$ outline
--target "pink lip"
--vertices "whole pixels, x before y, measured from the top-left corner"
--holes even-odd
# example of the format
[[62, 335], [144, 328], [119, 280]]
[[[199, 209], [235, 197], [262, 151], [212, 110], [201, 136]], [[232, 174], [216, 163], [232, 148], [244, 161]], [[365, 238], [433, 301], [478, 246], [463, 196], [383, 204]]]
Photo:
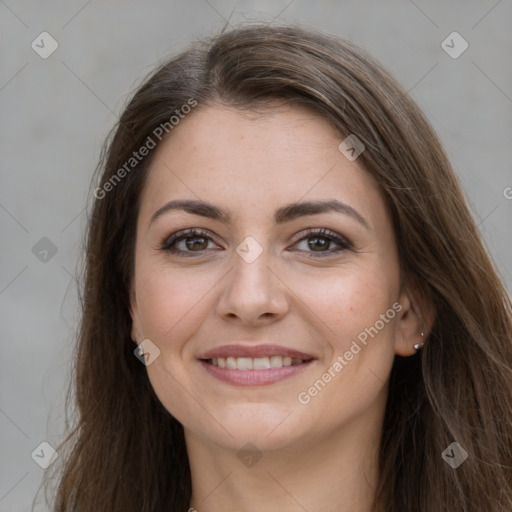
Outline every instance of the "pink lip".
[[214, 377], [225, 382], [235, 385], [244, 386], [259, 386], [272, 384], [285, 379], [296, 375], [313, 363], [312, 359], [301, 364], [286, 367], [255, 370], [243, 370], [223, 368], [213, 365], [203, 360], [200, 362], [206, 370]]
[[[254, 345], [231, 344], [214, 348], [201, 355], [198, 359], [207, 360], [220, 357], [249, 357], [253, 358], [277, 356], [290, 357], [294, 359], [301, 359], [307, 361], [315, 359], [313, 356], [296, 350], [281, 346], [268, 344]], [[261, 372], [266, 370], [257, 370]]]

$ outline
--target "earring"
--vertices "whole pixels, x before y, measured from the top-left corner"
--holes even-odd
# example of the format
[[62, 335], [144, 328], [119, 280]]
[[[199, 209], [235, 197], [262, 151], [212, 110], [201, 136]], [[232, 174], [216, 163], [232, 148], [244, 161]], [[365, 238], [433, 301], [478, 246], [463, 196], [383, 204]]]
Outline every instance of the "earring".
[[[420, 342], [422, 343], [414, 344], [413, 347], [417, 352], [421, 350], [423, 348], [424, 344], [424, 342]], [[420, 335], [423, 339], [424, 336], [424, 334], [423, 330], [420, 334]]]
[[144, 355], [144, 349], [142, 343], [139, 343], [139, 335], [135, 335], [132, 339], [138, 346], [137, 347], [137, 352], [139, 356], [143, 357]]

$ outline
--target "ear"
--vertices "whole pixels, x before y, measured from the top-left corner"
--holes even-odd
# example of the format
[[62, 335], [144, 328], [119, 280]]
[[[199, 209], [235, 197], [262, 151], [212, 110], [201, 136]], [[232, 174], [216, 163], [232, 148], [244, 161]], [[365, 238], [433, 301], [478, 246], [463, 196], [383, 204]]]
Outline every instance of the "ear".
[[428, 336], [431, 331], [435, 318], [435, 308], [430, 296], [419, 286], [417, 280], [408, 278], [400, 294], [399, 303], [403, 306], [397, 316], [395, 335], [395, 353], [400, 356], [407, 357], [416, 354], [414, 344], [427, 343]]
[[132, 286], [129, 293], [130, 297], [130, 314], [132, 319], [132, 323], [131, 336], [135, 343], [139, 343], [142, 342], [142, 329], [138, 311], [135, 290], [134, 286]]

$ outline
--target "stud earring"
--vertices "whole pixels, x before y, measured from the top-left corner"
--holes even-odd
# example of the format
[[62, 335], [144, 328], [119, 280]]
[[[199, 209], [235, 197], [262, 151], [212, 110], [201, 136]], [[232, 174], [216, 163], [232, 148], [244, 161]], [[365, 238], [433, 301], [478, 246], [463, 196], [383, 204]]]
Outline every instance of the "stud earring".
[[143, 349], [142, 345], [139, 341], [139, 335], [138, 336], [137, 334], [132, 337], [132, 340], [139, 346], [137, 347], [139, 355], [141, 355], [142, 356], [144, 352]]
[[[420, 342], [422, 343], [414, 344], [413, 347], [417, 352], [421, 350], [423, 348], [424, 344], [424, 342]], [[423, 330], [420, 334], [420, 335], [423, 339], [424, 336], [424, 334]]]
[[138, 356], [143, 357], [144, 357], [144, 349], [143, 344], [141, 341], [139, 344], [139, 335], [135, 335], [133, 340], [137, 345], [136, 351], [137, 351]]

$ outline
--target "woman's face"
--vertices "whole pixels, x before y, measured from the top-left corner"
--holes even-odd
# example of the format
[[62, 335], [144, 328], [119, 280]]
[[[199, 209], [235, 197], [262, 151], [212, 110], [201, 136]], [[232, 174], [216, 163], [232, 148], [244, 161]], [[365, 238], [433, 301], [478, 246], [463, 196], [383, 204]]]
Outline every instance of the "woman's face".
[[314, 443], [359, 424], [378, 423], [384, 410], [388, 380], [395, 353], [408, 356], [412, 351], [401, 330], [407, 299], [400, 291], [398, 258], [390, 216], [376, 184], [357, 159], [351, 162], [338, 148], [344, 138], [324, 120], [305, 109], [280, 107], [262, 116], [225, 107], [199, 109], [180, 123], [156, 153], [142, 194], [137, 227], [134, 290], [132, 300], [133, 333], [156, 358], [146, 366], [151, 383], [163, 406], [184, 425], [187, 434], [226, 447], [239, 448], [249, 442], [261, 449]]

